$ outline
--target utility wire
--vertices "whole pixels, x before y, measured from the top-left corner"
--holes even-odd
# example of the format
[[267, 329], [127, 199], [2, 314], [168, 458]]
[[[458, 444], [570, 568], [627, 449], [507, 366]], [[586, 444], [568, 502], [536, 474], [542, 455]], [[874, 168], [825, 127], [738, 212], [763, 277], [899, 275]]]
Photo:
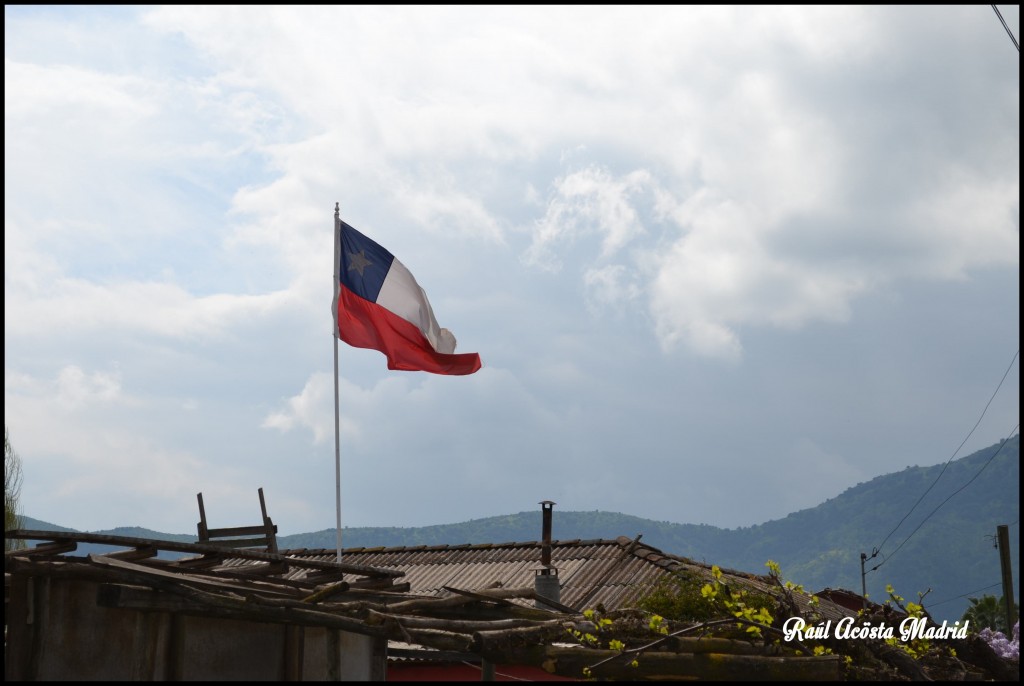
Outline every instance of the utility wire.
[[[874, 558], [881, 553], [881, 549], [889, 539], [899, 528], [935, 485], [953, 459], [976, 429], [1013, 365], [1019, 355], [1019, 348], [1004, 375], [975, 425], [964, 440], [942, 468], [933, 483], [925, 491], [889, 534], [883, 540], [881, 544], [873, 549], [870, 558]], [[951, 498], [972, 482], [988, 465], [1001, 450], [1007, 439], [1005, 438], [989, 460], [966, 484], [946, 498], [943, 502], [924, 518], [918, 526], [890, 555], [877, 565], [868, 571], [875, 571], [880, 567], [908, 541], [935, 512]], [[1019, 53], [1019, 45], [1005, 21], [997, 6], [992, 3], [992, 7], [1014, 45]], [[862, 565], [865, 556], [862, 552]]]
[[889, 539], [899, 528], [935, 485], [950, 463], [956, 456], [973, 433], [976, 430], [1017, 359], [1019, 355], [1019, 349], [1018, 349], [1003, 376], [982, 412], [974, 426], [963, 440], [954, 453], [944, 465], [934, 481], [925, 491], [900, 521], [878, 546], [874, 548], [870, 557], [872, 558], [878, 555], [881, 549]]
[[951, 598], [930, 604], [929, 607], [933, 607], [962, 598], [971, 596], [981, 591], [984, 591], [1001, 585], [1001, 581], [988, 586]]
[[1019, 53], [1019, 45], [1006, 23], [996, 5], [992, 3], [992, 7], [1010, 38]]
[[968, 482], [952, 493], [920, 522], [918, 526], [911, 533], [900, 545], [881, 562], [869, 571], [876, 570], [893, 557], [898, 550], [902, 548], [927, 521], [939, 509], [954, 496], [973, 482], [984, 470], [1001, 451], [1003, 447], [1009, 439], [1019, 428], [1019, 423], [1010, 433], [1010, 435], [1001, 442], [999, 446], [988, 460]]

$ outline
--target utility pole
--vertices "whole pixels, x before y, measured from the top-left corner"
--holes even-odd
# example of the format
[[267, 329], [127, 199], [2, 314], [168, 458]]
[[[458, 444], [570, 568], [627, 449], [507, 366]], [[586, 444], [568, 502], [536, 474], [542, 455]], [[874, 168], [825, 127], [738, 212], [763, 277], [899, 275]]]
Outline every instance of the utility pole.
[[1003, 597], [1007, 623], [1006, 635], [1010, 636], [1014, 625], [1017, 620], [1017, 616], [1014, 599], [1009, 540], [1008, 525], [997, 525], [997, 537], [1001, 566]]
[[862, 608], [866, 610], [867, 608], [867, 603], [865, 563], [867, 556], [863, 551], [860, 555], [860, 561], [862, 585]]

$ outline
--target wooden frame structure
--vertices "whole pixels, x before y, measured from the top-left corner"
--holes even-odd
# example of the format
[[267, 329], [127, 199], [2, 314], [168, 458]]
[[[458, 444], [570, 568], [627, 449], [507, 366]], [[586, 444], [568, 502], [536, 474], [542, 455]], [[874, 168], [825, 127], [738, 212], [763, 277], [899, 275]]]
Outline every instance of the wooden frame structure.
[[[207, 543], [216, 541], [217, 545], [235, 548], [263, 548], [272, 553], [277, 553], [278, 549], [276, 539], [277, 527], [268, 516], [262, 486], [258, 489], [262, 518], [262, 524], [254, 526], [244, 526], [212, 529], [208, 527], [202, 493], [197, 494], [200, 516], [200, 520], [197, 524], [199, 543]], [[243, 536], [257, 536], [254, 538], [239, 538]]]
[[[21, 557], [43, 560], [75, 551], [79, 543], [97, 544], [122, 549], [99, 555], [90, 555], [88, 559], [103, 562], [107, 560], [130, 562], [172, 573], [189, 574], [188, 579], [232, 579], [263, 580], [273, 585], [312, 592], [322, 590], [323, 584], [330, 584], [332, 593], [340, 593], [351, 589], [380, 590], [402, 593], [408, 591], [408, 584], [394, 581], [403, 575], [402, 571], [374, 568], [363, 565], [294, 557], [278, 553], [225, 546], [218, 542], [188, 543], [93, 533], [18, 530], [5, 532], [5, 537], [40, 542], [35, 547], [7, 552], [6, 559]], [[161, 559], [156, 556], [161, 550], [190, 555], [176, 560]]]

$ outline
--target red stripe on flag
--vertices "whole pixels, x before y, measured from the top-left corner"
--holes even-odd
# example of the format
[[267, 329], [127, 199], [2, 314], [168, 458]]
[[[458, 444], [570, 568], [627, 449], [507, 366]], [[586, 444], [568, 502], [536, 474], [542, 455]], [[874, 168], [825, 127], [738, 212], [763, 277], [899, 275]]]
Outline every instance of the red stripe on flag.
[[342, 284], [340, 288], [337, 314], [338, 318], [339, 338], [351, 346], [377, 350], [387, 357], [389, 370], [422, 371], [447, 375], [465, 375], [474, 373], [481, 368], [481, 361], [478, 353], [444, 354], [436, 352], [417, 327], [403, 318], [353, 293]]

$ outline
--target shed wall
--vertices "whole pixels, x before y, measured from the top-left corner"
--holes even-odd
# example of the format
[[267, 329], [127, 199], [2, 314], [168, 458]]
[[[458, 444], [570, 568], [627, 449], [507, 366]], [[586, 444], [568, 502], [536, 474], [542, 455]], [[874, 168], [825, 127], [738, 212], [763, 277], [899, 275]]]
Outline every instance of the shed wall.
[[381, 640], [359, 634], [309, 627], [177, 613], [103, 607], [96, 602], [100, 585], [97, 581], [12, 575], [4, 679], [60, 681], [71, 680], [244, 680], [248, 681], [307, 680], [383, 680], [385, 672], [385, 652]]

